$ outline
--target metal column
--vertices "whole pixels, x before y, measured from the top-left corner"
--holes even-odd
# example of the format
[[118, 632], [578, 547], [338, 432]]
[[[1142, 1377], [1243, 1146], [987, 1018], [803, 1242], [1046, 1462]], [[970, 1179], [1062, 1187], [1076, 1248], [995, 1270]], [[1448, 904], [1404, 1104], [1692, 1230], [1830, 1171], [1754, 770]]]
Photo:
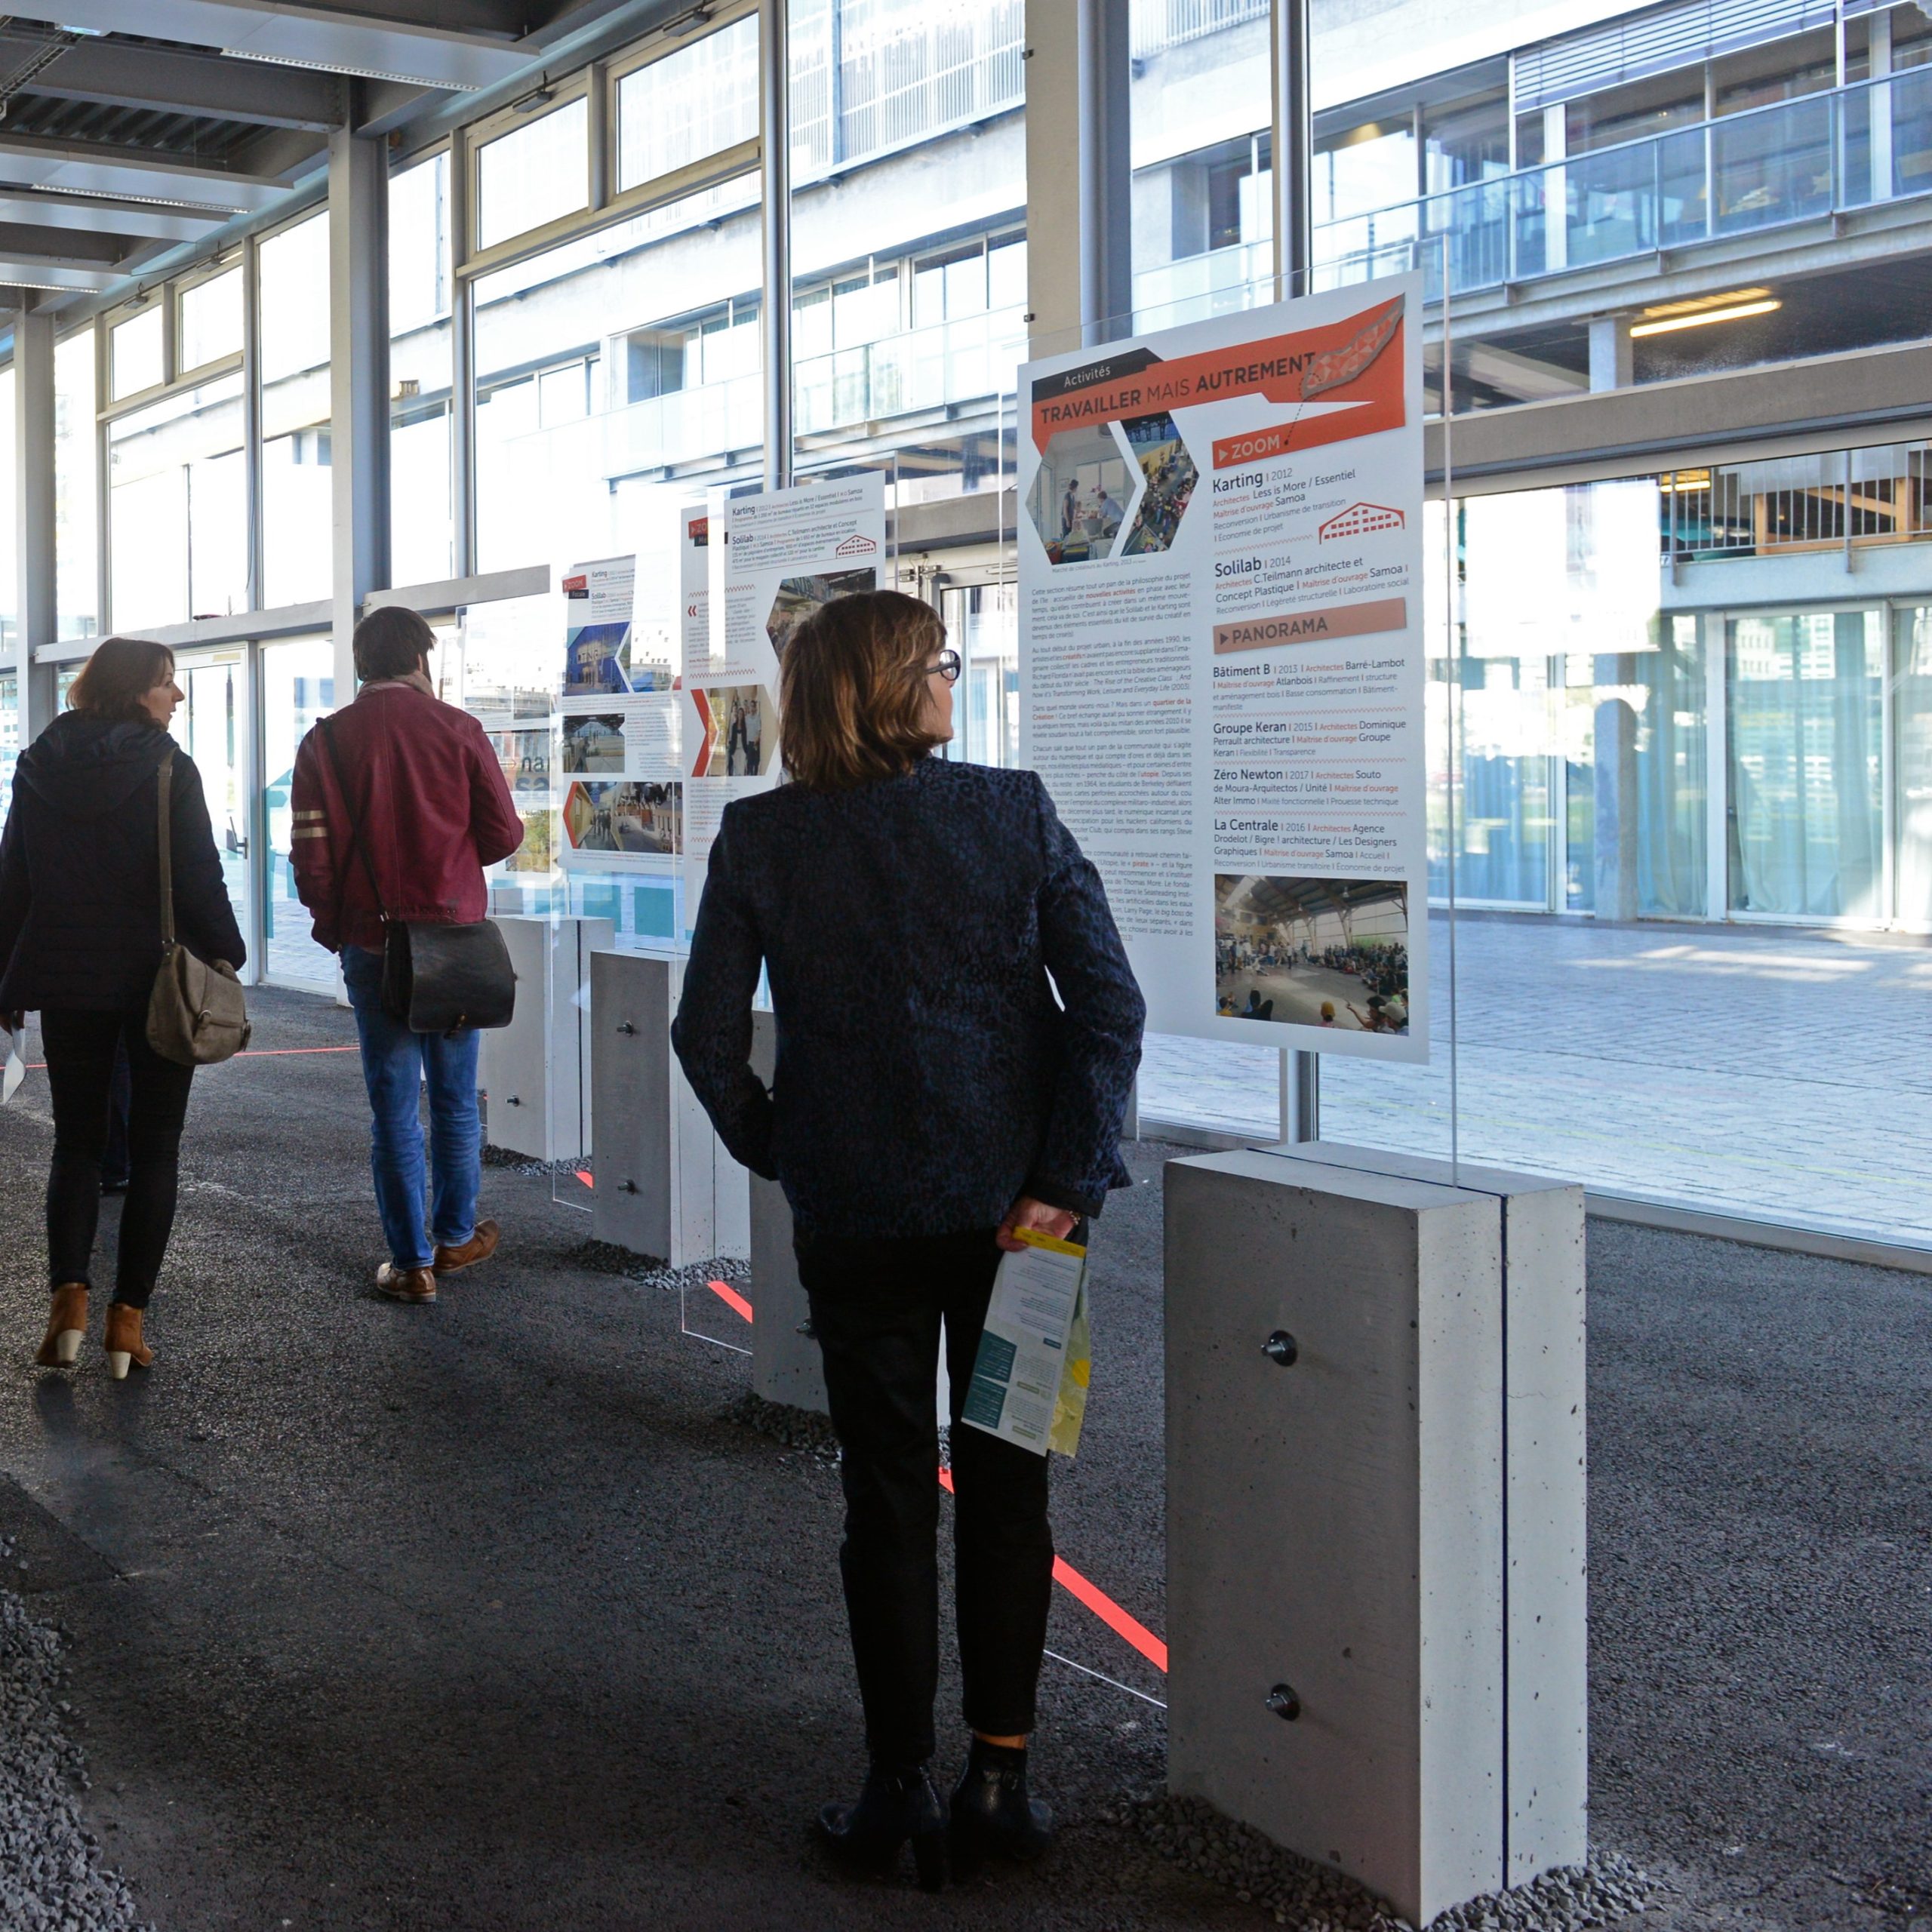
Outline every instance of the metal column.
[[[1272, 0], [1271, 20], [1272, 122], [1273, 258], [1278, 300], [1308, 294], [1312, 261], [1312, 143], [1309, 14], [1309, 0]], [[1280, 1132], [1283, 1140], [1312, 1141], [1319, 1137], [1319, 1059], [1314, 1053], [1283, 1051], [1280, 1057]]]
[[1272, 120], [1273, 250], [1278, 300], [1308, 294], [1312, 254], [1312, 115], [1309, 0], [1273, 0], [1271, 16]]
[[16, 437], [14, 452], [17, 510], [19, 743], [23, 749], [51, 721], [55, 706], [53, 667], [34, 663], [35, 649], [55, 642], [57, 635], [57, 588], [55, 546], [54, 328], [52, 316], [22, 309], [14, 317]]
[[389, 334], [387, 297], [387, 149], [383, 140], [358, 137], [346, 126], [331, 131], [328, 149], [331, 305], [331, 454], [334, 527], [333, 583], [335, 688], [338, 703], [347, 703], [355, 690], [350, 638], [361, 604], [371, 592], [389, 586]]
[[759, 0], [760, 124], [763, 288], [760, 321], [764, 390], [764, 479], [766, 489], [787, 488], [792, 480], [792, 294], [789, 68], [787, 0]]
[[1131, 40], [1128, 0], [1027, 0], [1026, 45], [1029, 324], [1035, 353], [1102, 342], [1131, 327], [1132, 300], [1129, 103]]

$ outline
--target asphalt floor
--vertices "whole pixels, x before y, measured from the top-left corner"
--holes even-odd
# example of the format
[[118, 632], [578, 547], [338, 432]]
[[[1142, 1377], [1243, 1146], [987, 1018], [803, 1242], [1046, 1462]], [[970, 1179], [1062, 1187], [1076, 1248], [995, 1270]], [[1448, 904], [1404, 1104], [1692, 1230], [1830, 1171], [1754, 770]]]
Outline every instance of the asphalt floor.
[[[836, 1470], [734, 1420], [746, 1359], [681, 1334], [677, 1296], [590, 1265], [588, 1215], [553, 1202], [547, 1175], [492, 1168], [485, 1195], [506, 1230], [502, 1254], [421, 1309], [376, 1300], [363, 1095], [347, 1015], [321, 1000], [256, 994], [257, 1054], [197, 1077], [175, 1244], [150, 1320], [155, 1369], [114, 1385], [94, 1343], [72, 1377], [29, 1367], [45, 1313], [38, 1200], [50, 1138], [41, 1075], [0, 1114], [0, 1524], [25, 1567], [4, 1580], [70, 1636], [73, 1715], [94, 1773], [87, 1815], [158, 1932], [326, 1928], [1033, 1927], [1114, 1932], [1263, 1924], [1257, 1909], [1168, 1865], [1103, 1812], [1162, 1776], [1160, 1672], [1063, 1591], [1056, 1599], [1035, 1774], [1065, 1826], [1049, 1861], [940, 1894], [836, 1875], [809, 1841], [817, 1804], [855, 1789], [863, 1766], [836, 1573]], [[1675, 1888], [1630, 1927], [1896, 1927], [1932, 1907], [1932, 1281], [1610, 1223], [1592, 1224], [1592, 1838], [1638, 1859]], [[1095, 1380], [1080, 1459], [1056, 1468], [1056, 1535], [1064, 1556], [1134, 1616], [1162, 1633], [1159, 1174], [1177, 1148], [1131, 1149], [1137, 1186], [1110, 1202], [1094, 1251]]]

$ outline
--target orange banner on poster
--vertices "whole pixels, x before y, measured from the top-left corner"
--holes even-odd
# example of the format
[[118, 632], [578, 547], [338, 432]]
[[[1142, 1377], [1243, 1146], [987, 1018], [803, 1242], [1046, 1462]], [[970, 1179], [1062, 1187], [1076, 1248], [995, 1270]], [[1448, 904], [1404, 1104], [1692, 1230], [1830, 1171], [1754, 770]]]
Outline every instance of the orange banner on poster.
[[[1339, 438], [1401, 424], [1403, 416], [1402, 357], [1384, 353], [1401, 341], [1404, 304], [1398, 300], [1318, 328], [1164, 362], [1144, 350], [1127, 352], [1042, 379], [1034, 384], [1032, 411], [1033, 440], [1043, 452], [1054, 435], [1068, 429], [1158, 414], [1181, 408], [1256, 393], [1283, 405], [1314, 401], [1358, 405], [1344, 411], [1323, 411], [1317, 423], [1338, 426], [1323, 436], [1298, 435], [1297, 445]], [[1365, 422], [1363, 407], [1373, 405], [1378, 417], [1392, 407], [1389, 420]]]
[[1217, 471], [1238, 467], [1320, 446], [1401, 427], [1405, 420], [1399, 361], [1389, 365], [1392, 383], [1379, 386], [1380, 392], [1357, 400], [1354, 396], [1334, 398], [1355, 404], [1352, 408], [1302, 416], [1287, 423], [1214, 441], [1211, 466]]

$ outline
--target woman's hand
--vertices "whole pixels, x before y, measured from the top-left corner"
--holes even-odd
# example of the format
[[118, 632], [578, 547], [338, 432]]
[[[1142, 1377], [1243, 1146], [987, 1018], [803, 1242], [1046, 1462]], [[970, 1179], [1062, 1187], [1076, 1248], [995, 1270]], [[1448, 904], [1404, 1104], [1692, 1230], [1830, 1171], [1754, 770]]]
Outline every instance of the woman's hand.
[[1026, 1244], [1017, 1238], [1013, 1230], [1022, 1227], [1032, 1229], [1057, 1238], [1064, 1239], [1072, 1232], [1078, 1217], [1069, 1211], [1057, 1208], [1023, 1195], [1016, 1201], [996, 1232], [995, 1240], [1002, 1249], [1012, 1252], [1024, 1251]]

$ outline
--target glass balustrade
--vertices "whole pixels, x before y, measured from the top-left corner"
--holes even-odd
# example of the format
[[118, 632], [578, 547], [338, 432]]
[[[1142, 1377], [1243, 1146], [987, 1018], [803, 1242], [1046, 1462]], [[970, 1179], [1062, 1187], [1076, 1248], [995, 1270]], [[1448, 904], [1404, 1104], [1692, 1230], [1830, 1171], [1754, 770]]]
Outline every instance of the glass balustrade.
[[[1752, 109], [1653, 137], [1579, 155], [1318, 226], [1314, 236], [1317, 286], [1334, 288], [1407, 268], [1420, 255], [1430, 300], [1438, 300], [1445, 254], [1453, 290], [1463, 294], [1749, 234], [1932, 192], [1932, 66]], [[1268, 299], [1270, 245], [1262, 241], [1144, 269], [1135, 277], [1136, 312], [1149, 321], [1184, 321]]]

